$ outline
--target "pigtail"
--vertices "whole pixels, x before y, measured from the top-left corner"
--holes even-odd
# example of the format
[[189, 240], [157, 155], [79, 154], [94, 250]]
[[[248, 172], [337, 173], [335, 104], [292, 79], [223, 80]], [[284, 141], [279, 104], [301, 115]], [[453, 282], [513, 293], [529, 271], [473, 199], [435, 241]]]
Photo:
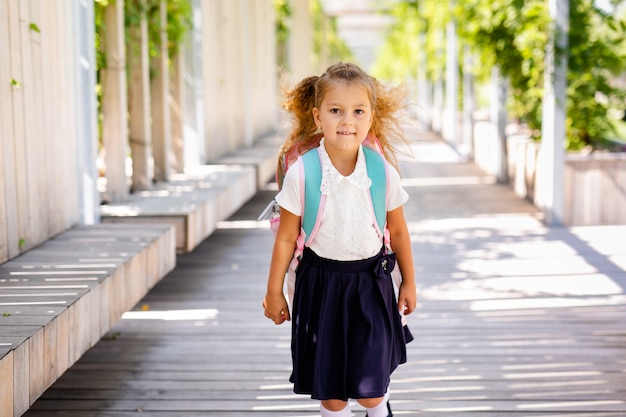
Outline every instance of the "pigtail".
[[373, 77], [370, 77], [374, 88], [375, 102], [375, 116], [369, 132], [378, 138], [385, 159], [397, 169], [398, 167], [397, 156], [400, 151], [400, 147], [405, 149], [408, 143], [404, 135], [403, 122], [402, 116], [404, 115], [408, 94], [407, 89], [402, 86], [385, 86]]
[[315, 106], [316, 84], [319, 78], [318, 76], [312, 76], [306, 78], [301, 81], [291, 90], [286, 92], [283, 108], [293, 115], [293, 126], [291, 132], [281, 147], [278, 155], [277, 176], [279, 183], [279, 187], [282, 187], [282, 180], [288, 166], [303, 152], [316, 146], [321, 138], [314, 120], [312, 111]]

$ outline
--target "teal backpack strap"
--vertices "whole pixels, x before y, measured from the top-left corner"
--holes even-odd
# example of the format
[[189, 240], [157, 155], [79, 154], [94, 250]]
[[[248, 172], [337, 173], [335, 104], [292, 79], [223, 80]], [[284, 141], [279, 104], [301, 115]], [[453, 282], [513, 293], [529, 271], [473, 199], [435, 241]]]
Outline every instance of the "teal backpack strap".
[[387, 194], [387, 169], [385, 161], [381, 154], [364, 146], [363, 148], [366, 160], [368, 175], [372, 180], [372, 185], [370, 188], [370, 195], [374, 213], [379, 229], [380, 233], [384, 233], [386, 222], [387, 212], [386, 208]]
[[320, 159], [317, 147], [306, 152], [301, 156], [304, 167], [303, 173], [306, 173], [304, 183], [304, 201], [302, 215], [302, 228], [305, 233], [305, 242], [311, 238], [315, 228], [318, 223], [318, 214], [320, 211], [320, 205], [322, 197], [320, 189], [322, 178], [322, 171]]

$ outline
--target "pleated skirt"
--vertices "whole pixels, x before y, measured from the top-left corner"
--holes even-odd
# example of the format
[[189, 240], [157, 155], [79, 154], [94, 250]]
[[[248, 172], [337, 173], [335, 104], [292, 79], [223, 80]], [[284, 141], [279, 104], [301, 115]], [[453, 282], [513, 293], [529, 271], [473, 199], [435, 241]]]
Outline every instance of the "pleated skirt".
[[307, 394], [317, 400], [336, 399], [341, 400], [382, 397], [388, 389], [391, 374], [399, 364], [406, 362], [406, 344], [414, 338], [407, 327], [403, 326], [396, 299], [391, 273], [395, 263], [395, 255], [378, 255], [368, 259], [356, 261], [336, 261], [319, 257], [310, 249], [306, 247], [296, 274], [296, 284], [292, 312], [292, 340], [291, 345], [293, 369], [290, 379], [296, 393]]

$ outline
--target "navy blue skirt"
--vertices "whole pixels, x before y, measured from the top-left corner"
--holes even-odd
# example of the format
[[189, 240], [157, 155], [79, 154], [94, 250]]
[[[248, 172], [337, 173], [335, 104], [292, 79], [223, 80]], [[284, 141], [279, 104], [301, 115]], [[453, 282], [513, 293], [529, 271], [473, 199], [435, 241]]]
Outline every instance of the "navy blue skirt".
[[290, 380], [294, 385], [294, 392], [301, 394], [310, 394], [311, 398], [320, 400], [333, 399], [341, 400], [382, 397], [388, 389], [391, 374], [399, 364], [406, 362], [406, 343], [414, 339], [407, 327], [402, 325], [391, 275], [396, 260], [393, 254], [385, 255], [381, 254], [368, 259], [356, 261], [336, 261], [319, 257], [310, 248], [305, 248], [301, 262], [296, 273], [296, 285], [292, 313], [292, 340], [291, 344], [293, 369]]

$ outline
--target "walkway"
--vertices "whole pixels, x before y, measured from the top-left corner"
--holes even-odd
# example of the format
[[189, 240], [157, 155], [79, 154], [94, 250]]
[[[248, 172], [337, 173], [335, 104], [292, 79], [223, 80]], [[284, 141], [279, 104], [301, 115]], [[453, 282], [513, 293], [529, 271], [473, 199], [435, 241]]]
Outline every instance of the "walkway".
[[[442, 416], [591, 417], [626, 416], [626, 249], [626, 227], [588, 227], [572, 229], [549, 229], [542, 226], [537, 210], [460, 158], [433, 135], [414, 131], [416, 161], [403, 163], [402, 170], [411, 199], [406, 208], [412, 234], [420, 295], [418, 310], [408, 320], [416, 339], [409, 347], [409, 362], [398, 369], [391, 380], [395, 416]], [[293, 394], [287, 380], [290, 371], [289, 326], [275, 326], [262, 315], [261, 305], [272, 242], [271, 233], [253, 221], [274, 192], [270, 190], [261, 192], [192, 253], [178, 257], [178, 267], [53, 386], [33, 406], [26, 417], [119, 417], [142, 416], [167, 417], [302, 417], [319, 415], [316, 402]], [[365, 415], [356, 405], [354, 416]]]

